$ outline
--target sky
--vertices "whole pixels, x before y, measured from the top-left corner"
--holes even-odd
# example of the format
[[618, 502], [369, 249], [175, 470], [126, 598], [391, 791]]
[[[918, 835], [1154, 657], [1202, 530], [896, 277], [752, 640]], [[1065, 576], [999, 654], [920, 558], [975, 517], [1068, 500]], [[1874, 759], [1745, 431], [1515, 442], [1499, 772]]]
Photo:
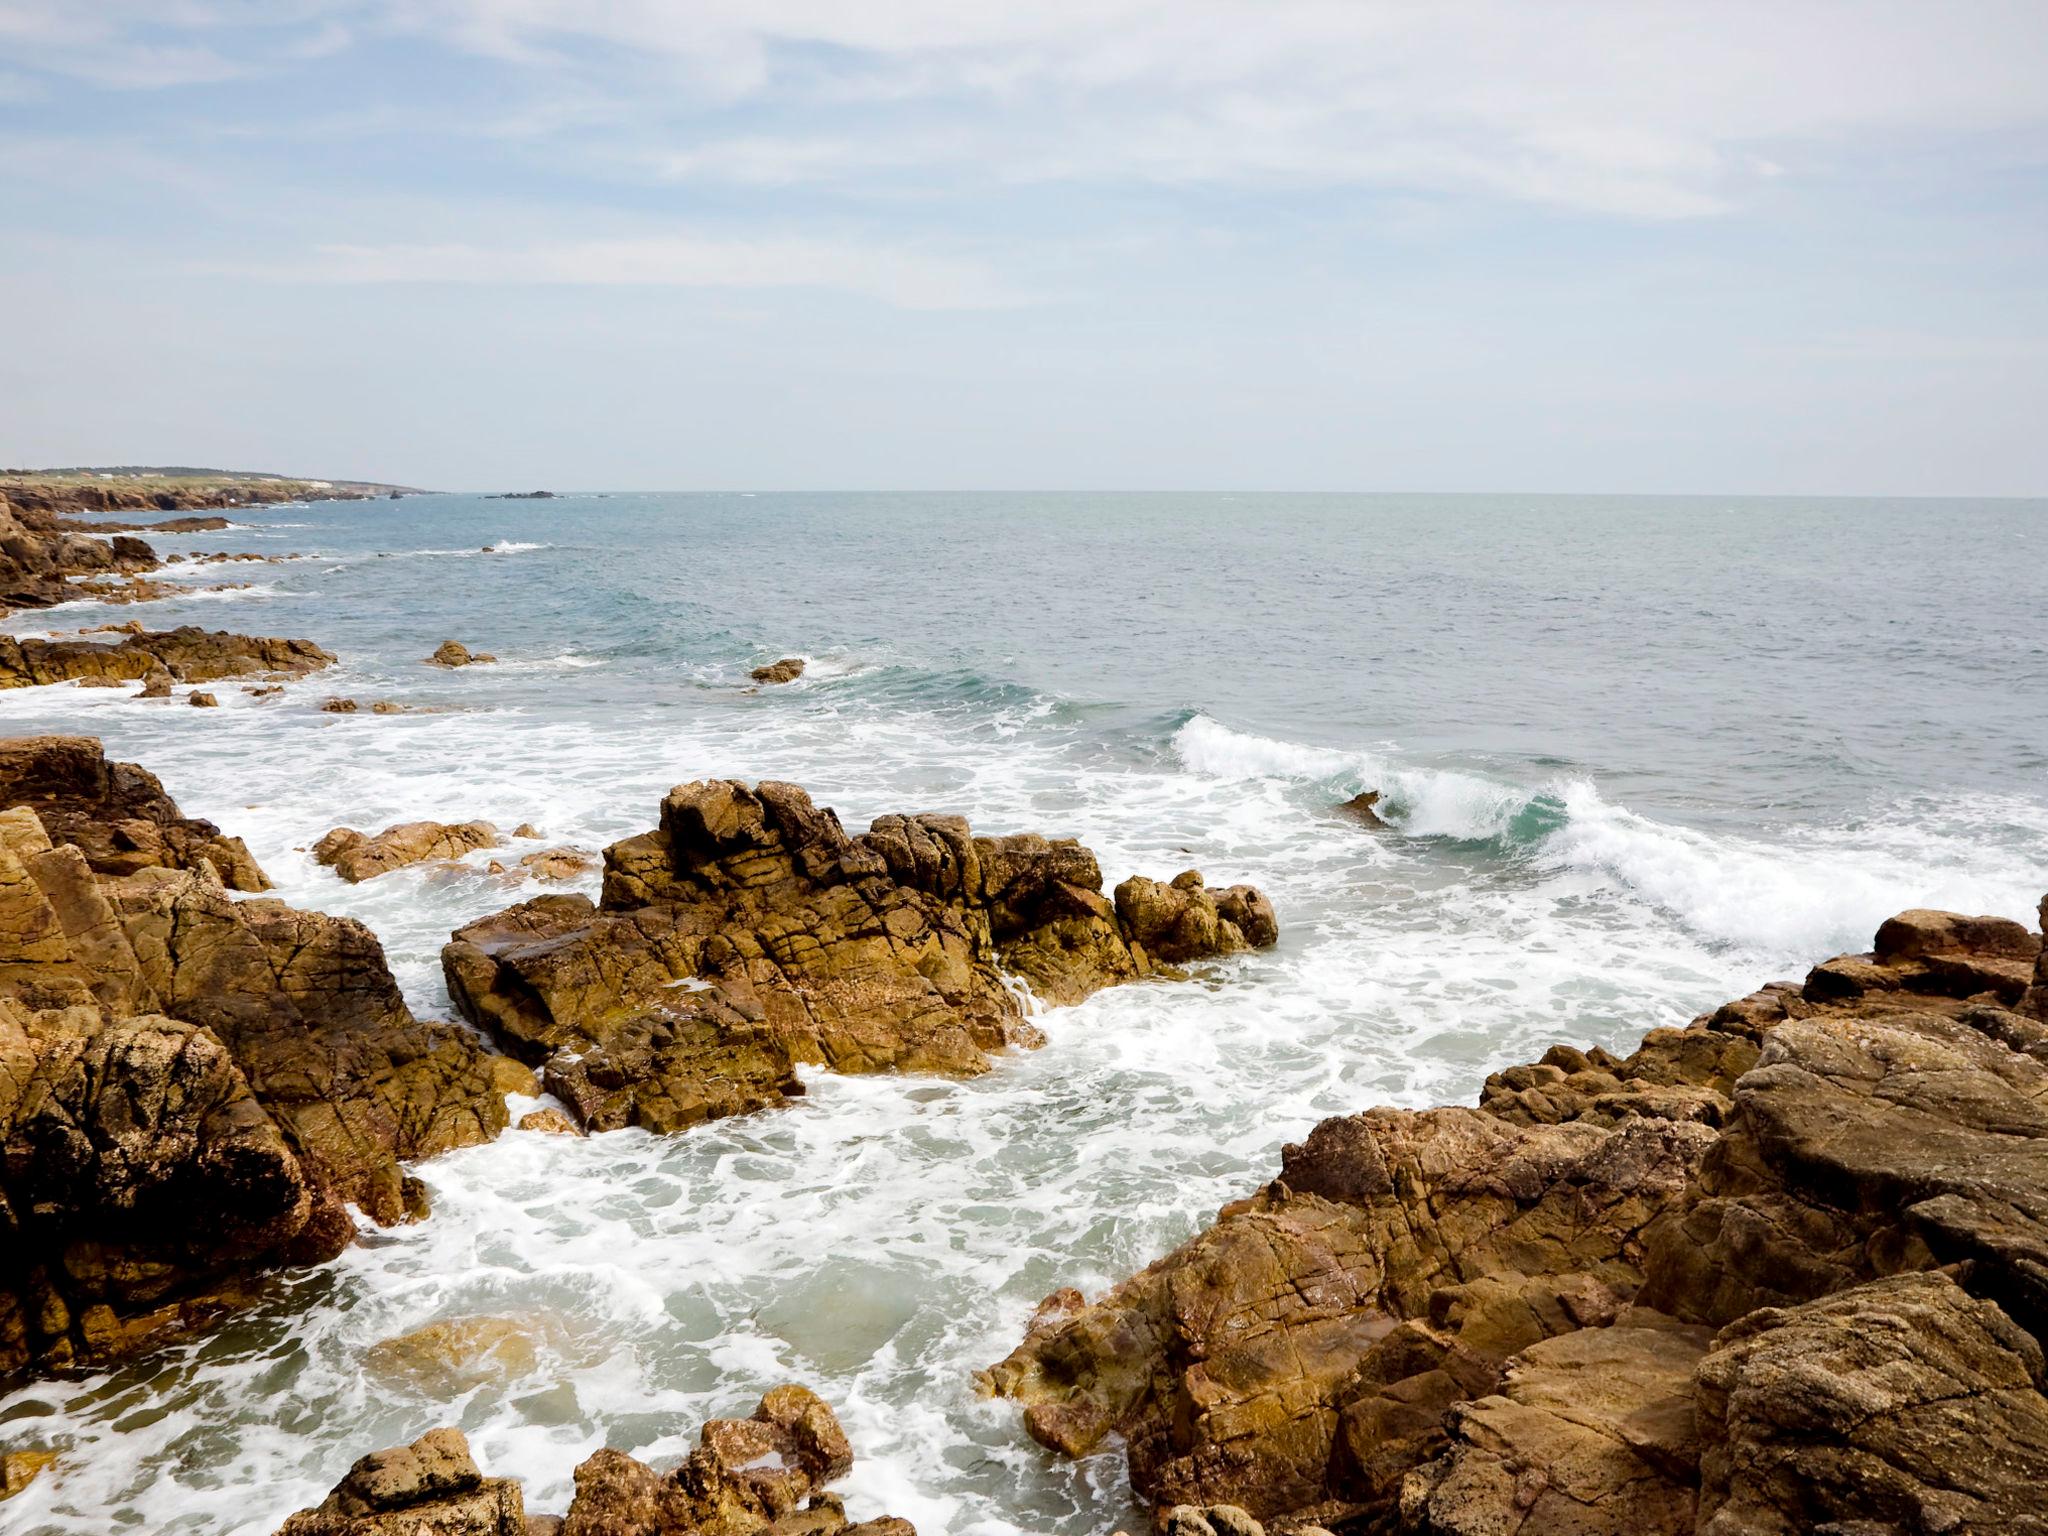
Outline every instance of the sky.
[[1958, 495], [2048, 495], [2048, 0], [1625, 0], [1019, 0], [0, 0], [0, 464], [189, 463], [465, 489], [1206, 489]]

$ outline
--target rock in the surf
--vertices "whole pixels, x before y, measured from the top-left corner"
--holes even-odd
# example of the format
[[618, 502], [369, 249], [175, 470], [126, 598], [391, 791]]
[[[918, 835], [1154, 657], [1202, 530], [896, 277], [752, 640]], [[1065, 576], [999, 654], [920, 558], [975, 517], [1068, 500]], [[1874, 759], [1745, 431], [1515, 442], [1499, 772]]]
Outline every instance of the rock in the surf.
[[[532, 1091], [530, 1075], [487, 1051], [470, 1031], [410, 1015], [373, 934], [356, 921], [299, 911], [273, 899], [232, 900], [215, 870], [219, 830], [180, 818], [153, 778], [127, 765], [105, 764], [97, 743], [49, 738], [0, 744], [0, 763], [40, 765], [40, 776], [17, 773], [0, 821], [0, 1000], [13, 1012], [0, 1079], [0, 1118], [7, 1126], [0, 1168], [0, 1217], [10, 1238], [0, 1258], [0, 1375], [103, 1364], [214, 1319], [251, 1297], [264, 1269], [325, 1259], [354, 1237], [344, 1201], [385, 1223], [424, 1212], [424, 1190], [402, 1162], [493, 1138], [506, 1125], [506, 1088]], [[124, 835], [94, 815], [127, 816], [138, 828]], [[51, 838], [42, 811], [67, 840]]]
[[1829, 1522], [1985, 1532], [2024, 1528], [2048, 1463], [2048, 1405], [2038, 1344], [2048, 1325], [2048, 1025], [2012, 1008], [2014, 968], [2039, 966], [2040, 938], [2006, 921], [1916, 911], [1887, 922], [1871, 954], [1820, 965], [1804, 986], [1777, 983], [1677, 1029], [1654, 1030], [1628, 1058], [1565, 1047], [1489, 1079], [1480, 1110], [1377, 1111], [1326, 1121], [1284, 1156], [1278, 1180], [1225, 1210], [1215, 1226], [1091, 1305], [1059, 1292], [986, 1385], [1026, 1405], [1025, 1427], [1044, 1444], [1075, 1456], [1121, 1434], [1135, 1487], [1162, 1508], [1240, 1505], [1255, 1521], [1439, 1534], [1570, 1529], [1644, 1536], [1804, 1531]]
[[602, 1448], [576, 1468], [574, 1502], [557, 1524], [552, 1517], [528, 1517], [517, 1481], [484, 1477], [458, 1430], [438, 1429], [409, 1445], [363, 1457], [321, 1505], [289, 1517], [276, 1536], [527, 1536], [541, 1528], [566, 1536], [916, 1536], [910, 1523], [890, 1517], [852, 1525], [839, 1499], [824, 1487], [850, 1472], [854, 1455], [829, 1405], [806, 1388], [792, 1385], [771, 1389], [745, 1420], [711, 1420], [702, 1426], [698, 1444], [675, 1470], [663, 1473], [621, 1452]]
[[[456, 1006], [522, 1058], [545, 1065], [546, 1082], [591, 1130], [636, 1125], [665, 1131], [770, 1104], [801, 1091], [793, 1069], [806, 1061], [853, 1073], [895, 1068], [969, 1074], [987, 1069], [989, 1051], [1039, 1040], [1006, 973], [1024, 976], [1042, 999], [1067, 1003], [1114, 982], [1175, 975], [1172, 965], [1274, 942], [1272, 908], [1247, 887], [1212, 895], [1195, 880], [1131, 895], [1144, 930], [1131, 929], [1105, 894], [1095, 856], [1074, 842], [1036, 836], [976, 837], [958, 816], [884, 816], [856, 837], [794, 785], [716, 781], [679, 786], [663, 800], [660, 827], [607, 849], [602, 897], [543, 896], [459, 929], [442, 958]], [[1165, 943], [1172, 959], [1150, 953], [1147, 942]]]
[[332, 868], [343, 879], [353, 884], [419, 862], [453, 860], [477, 850], [499, 846], [502, 841], [494, 824], [480, 820], [455, 824], [423, 821], [394, 825], [372, 835], [344, 827], [332, 829], [314, 845], [312, 852], [317, 863]]
[[248, 892], [268, 891], [270, 883], [240, 838], [225, 835], [213, 822], [183, 816], [155, 776], [136, 764], [109, 761], [98, 738], [83, 736], [38, 736], [0, 739], [0, 806], [32, 809], [50, 840], [80, 847], [95, 874], [126, 875], [149, 867], [213, 872], [232, 889]]
[[307, 640], [244, 636], [187, 626], [170, 631], [129, 633], [116, 644], [82, 639], [64, 640], [0, 636], [0, 689], [91, 678], [146, 679], [161, 671], [173, 680], [189, 684], [244, 677], [285, 678], [299, 676], [334, 664], [335, 656]]
[[806, 661], [799, 657], [784, 657], [772, 663], [756, 667], [751, 671], [750, 676], [753, 681], [764, 684], [782, 684], [794, 681], [805, 673]]
[[489, 664], [497, 662], [496, 656], [490, 653], [472, 652], [461, 642], [451, 639], [443, 642], [427, 660], [428, 664], [451, 668], [456, 668], [477, 664]]
[[1370, 789], [1335, 807], [1338, 813], [1346, 816], [1371, 829], [1384, 829], [1388, 824], [1376, 809], [1382, 797], [1381, 791]]

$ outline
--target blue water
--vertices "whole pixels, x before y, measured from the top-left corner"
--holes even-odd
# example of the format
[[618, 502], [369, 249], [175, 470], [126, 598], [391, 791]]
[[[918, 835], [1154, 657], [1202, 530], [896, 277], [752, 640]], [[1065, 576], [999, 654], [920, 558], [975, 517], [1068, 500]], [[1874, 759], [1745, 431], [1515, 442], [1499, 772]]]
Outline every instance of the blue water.
[[[313, 552], [314, 558], [186, 573], [256, 587], [125, 609], [14, 616], [18, 632], [137, 617], [317, 638], [342, 664], [270, 701], [222, 685], [217, 712], [68, 687], [0, 693], [6, 730], [88, 730], [160, 774], [183, 806], [245, 836], [288, 899], [370, 922], [418, 1012], [446, 1013], [437, 949], [451, 927], [537, 891], [475, 861], [346, 887], [301, 851], [332, 825], [480, 816], [589, 848], [648, 826], [668, 784], [709, 774], [796, 779], [855, 826], [892, 809], [960, 810], [981, 829], [1074, 833], [1098, 849], [1112, 881], [1133, 870], [1259, 882], [1280, 909], [1283, 944], [1183, 985], [1123, 989], [1042, 1018], [1050, 1043], [975, 1081], [819, 1078], [801, 1106], [661, 1141], [633, 1132], [576, 1142], [518, 1134], [426, 1166], [435, 1218], [367, 1241], [226, 1334], [92, 1382], [38, 1385], [0, 1402], [0, 1439], [62, 1447], [64, 1468], [0, 1511], [5, 1530], [266, 1533], [367, 1449], [458, 1422], [488, 1467], [526, 1475], [532, 1509], [561, 1509], [575, 1461], [604, 1442], [659, 1459], [778, 1379], [806, 1379], [840, 1406], [861, 1459], [847, 1487], [856, 1514], [903, 1513], [928, 1534], [1137, 1529], [1117, 1455], [1054, 1464], [968, 1378], [1011, 1348], [1034, 1301], [1061, 1283], [1099, 1290], [1199, 1228], [1216, 1206], [1270, 1176], [1280, 1144], [1329, 1112], [1469, 1098], [1487, 1071], [1562, 1039], [1616, 1045], [1866, 939], [1883, 915], [1919, 903], [2031, 918], [2048, 876], [2048, 504], [1508, 497], [838, 496], [578, 495], [544, 503], [445, 497], [263, 509], [232, 533], [160, 538], [162, 548]], [[534, 1365], [480, 1385], [391, 1379], [374, 1346], [432, 1321], [514, 1316], [539, 1340]], [[1328, 810], [1362, 788], [1382, 788], [1392, 830], [1368, 835]], [[748, 668], [789, 653], [811, 662], [799, 684], [753, 691]], [[419, 662], [449, 636], [502, 661], [451, 673]], [[329, 693], [433, 709], [395, 716], [321, 714]]]

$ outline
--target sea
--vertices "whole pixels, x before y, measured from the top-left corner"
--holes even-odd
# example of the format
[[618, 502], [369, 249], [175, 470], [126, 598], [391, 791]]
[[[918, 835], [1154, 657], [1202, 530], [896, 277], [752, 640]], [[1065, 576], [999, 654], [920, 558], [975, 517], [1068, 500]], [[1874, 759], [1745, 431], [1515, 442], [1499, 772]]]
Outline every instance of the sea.
[[[800, 1380], [836, 1406], [858, 1458], [841, 1490], [855, 1519], [895, 1513], [929, 1536], [1141, 1531], [1119, 1449], [1064, 1462], [1029, 1441], [1015, 1406], [978, 1396], [973, 1374], [1013, 1349], [1037, 1300], [1064, 1285], [1095, 1296], [1189, 1237], [1276, 1172], [1281, 1148], [1326, 1115], [1473, 1100], [1487, 1074], [1562, 1041], [1614, 1049], [1868, 940], [1885, 915], [1919, 905], [2032, 919], [2048, 882], [2048, 502], [1492, 496], [762, 494], [341, 501], [247, 510], [228, 532], [156, 537], [159, 548], [293, 554], [292, 560], [174, 569], [191, 596], [114, 610], [86, 603], [12, 617], [16, 634], [134, 618], [317, 639], [340, 663], [267, 699], [221, 683], [217, 711], [65, 685], [0, 693], [0, 730], [89, 733], [159, 775], [182, 808], [243, 837], [289, 902], [366, 921], [421, 1016], [452, 1017], [437, 955], [452, 928], [542, 890], [473, 859], [345, 885], [305, 851], [330, 827], [481, 818], [591, 850], [650, 827], [668, 786], [712, 776], [796, 781], [856, 830], [890, 811], [962, 812], [978, 830], [1080, 837], [1111, 880], [1190, 869], [1268, 892], [1283, 929], [1277, 948], [1041, 1013], [1046, 1042], [973, 1079], [810, 1073], [804, 1101], [672, 1136], [520, 1133], [422, 1165], [432, 1218], [381, 1230], [216, 1333], [100, 1376], [33, 1384], [0, 1398], [0, 1444], [57, 1448], [60, 1463], [0, 1510], [5, 1532], [265, 1536], [372, 1450], [457, 1425], [488, 1472], [521, 1476], [530, 1512], [563, 1511], [577, 1462], [607, 1444], [660, 1464], [682, 1457], [707, 1417], [745, 1415], [767, 1386]], [[505, 1338], [473, 1372], [421, 1370], [382, 1343], [431, 1325], [479, 1319]], [[451, 672], [421, 662], [449, 637], [500, 660]], [[750, 668], [792, 654], [808, 662], [795, 684], [754, 688]], [[1370, 831], [1332, 808], [1370, 789], [1390, 825]], [[427, 712], [372, 715], [376, 698]]]

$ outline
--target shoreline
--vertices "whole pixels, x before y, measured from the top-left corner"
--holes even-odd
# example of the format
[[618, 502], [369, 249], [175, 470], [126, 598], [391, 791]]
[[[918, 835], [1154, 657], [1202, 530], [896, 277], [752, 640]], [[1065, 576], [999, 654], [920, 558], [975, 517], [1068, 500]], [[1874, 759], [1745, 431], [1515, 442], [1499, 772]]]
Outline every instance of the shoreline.
[[[1929, 1187], [1909, 1136], [1874, 1115], [1882, 1159], [1845, 1172], [1808, 1153], [1784, 1163], [1776, 1077], [1861, 1082], [1833, 1058], [1882, 1037], [1882, 1060], [1940, 1051], [2031, 1102], [2048, 1032], [2048, 968], [2038, 938], [2008, 922], [1908, 914], [1885, 926], [1871, 955], [1823, 961], [1800, 987], [1772, 986], [1674, 1030], [1654, 1030], [1629, 1057], [1565, 1046], [1491, 1078], [1479, 1109], [1341, 1115], [1286, 1152], [1279, 1180], [1227, 1208], [1217, 1225], [1094, 1303], [1055, 1291], [1024, 1344], [989, 1377], [1053, 1451], [1079, 1455], [1120, 1436], [1166, 1531], [1478, 1530], [1513, 1506], [1532, 1536], [1589, 1455], [1634, 1502], [1594, 1507], [1615, 1530], [1687, 1531], [1742, 1492], [1708, 1457], [1821, 1455], [1812, 1444], [1763, 1446], [1719, 1401], [1788, 1347], [1810, 1360], [1850, 1318], [1865, 1332], [1909, 1317], [1968, 1334], [1982, 1369], [2021, 1372], [2038, 1318], [2011, 1251], [1973, 1248], [1991, 1219], [1948, 1205], [1902, 1226], [1875, 1225], [1838, 1187]], [[501, 1133], [504, 1093], [555, 1092], [558, 1133], [636, 1124], [663, 1132], [786, 1097], [803, 1051], [839, 1066], [973, 1072], [987, 1050], [1030, 1041], [991, 986], [1020, 973], [1053, 1002], [1203, 960], [1230, 927], [1248, 944], [1253, 899], [1178, 880], [1103, 893], [1101, 871], [1044, 840], [975, 838], [955, 817], [884, 818], [855, 838], [806, 798], [716, 782], [671, 795], [655, 832], [613, 845], [602, 902], [545, 895], [469, 925], [450, 946], [450, 987], [469, 1022], [528, 1059], [438, 1044], [421, 1141], [390, 1140], [386, 1160], [305, 1172], [322, 1137], [268, 1111], [300, 1168], [307, 1261], [342, 1234], [324, 1188], [389, 1221], [424, 1215], [408, 1161]], [[295, 907], [260, 917], [207, 895], [202, 859], [229, 888], [253, 893], [230, 852], [182, 853], [167, 829], [192, 825], [166, 806], [75, 822], [72, 836], [20, 826], [10, 852], [52, 915], [2, 991], [135, 1019], [150, 966], [134, 936], [198, 919], [310, 954], [359, 997], [393, 993], [375, 936]], [[890, 904], [932, 925], [908, 968], [861, 949], [878, 987], [802, 1037], [768, 1034], [750, 1008], [786, 965], [791, 934], [850, 943], [865, 927], [830, 917], [833, 891], [884, 880]], [[1748, 1276], [1727, 1222], [1756, 1220], [1736, 1169], [1840, 1240], [1824, 1251], [1774, 1250], [1770, 1263], [1796, 1271], [1834, 1262], [1830, 1285], [1807, 1295]], [[268, 1101], [228, 1039], [243, 1025], [176, 1019], [158, 1038], [225, 1042], [218, 1112], [237, 1122]], [[946, 1037], [893, 990], [910, 975], [958, 977], [963, 1033]], [[73, 857], [134, 862], [108, 829], [141, 821], [166, 830], [159, 863], [79, 874]], [[192, 632], [266, 687], [284, 644]], [[741, 965], [720, 959], [717, 998], [699, 1002], [706, 944], [773, 932]], [[1720, 1440], [1678, 1434], [1634, 1444], [1616, 1424], [1708, 1422]], [[67, 1338], [115, 1342], [132, 1317], [85, 1322], [68, 1298]], [[90, 1053], [94, 1033], [45, 1021], [24, 1050], [41, 1061], [60, 1035]], [[179, 1328], [236, 1303], [232, 1279], [213, 1298], [180, 1296]], [[1937, 1099], [1928, 1115], [1972, 1136], [1971, 1099]], [[1435, 1258], [1417, 1258], [1416, 1188], [1443, 1243]], [[1767, 1305], [1690, 1300], [1739, 1281]], [[210, 974], [202, 986], [248, 996], [252, 971]], [[732, 903], [761, 880], [778, 892], [740, 921]], [[263, 1243], [300, 1208], [296, 1194], [257, 1223]], [[276, 1147], [259, 1137], [236, 1155], [283, 1169]], [[128, 936], [132, 967], [98, 941], [110, 924]], [[22, 966], [70, 968], [58, 983], [22, 984]], [[418, 1500], [383, 1511], [397, 1521], [440, 1518]], [[368, 838], [410, 863], [402, 827]], [[1577, 1267], [1540, 1264], [1530, 1255], [1563, 1242]], [[1258, 1373], [1260, 1351], [1316, 1367]], [[432, 860], [458, 826], [416, 834]], [[874, 1017], [912, 1026], [879, 1050]], [[1239, 1272], [1247, 1243], [1281, 1268]], [[1967, 1181], [1918, 1202], [1977, 1199]], [[1320, 1294], [1302, 1317], [1261, 1309]], [[1257, 1348], [1216, 1330], [1249, 1318]], [[1175, 1340], [1155, 1354], [1124, 1348], [1134, 1336]], [[1370, 1286], [1359, 1275], [1372, 1254], [1393, 1255]], [[372, 1005], [377, 1029], [420, 1027]], [[170, 993], [195, 995], [173, 959]], [[303, 1011], [312, 993], [266, 992]], [[1265, 1284], [1248, 1311], [1237, 1280]], [[1723, 1226], [1692, 1233], [1709, 1206]]]

